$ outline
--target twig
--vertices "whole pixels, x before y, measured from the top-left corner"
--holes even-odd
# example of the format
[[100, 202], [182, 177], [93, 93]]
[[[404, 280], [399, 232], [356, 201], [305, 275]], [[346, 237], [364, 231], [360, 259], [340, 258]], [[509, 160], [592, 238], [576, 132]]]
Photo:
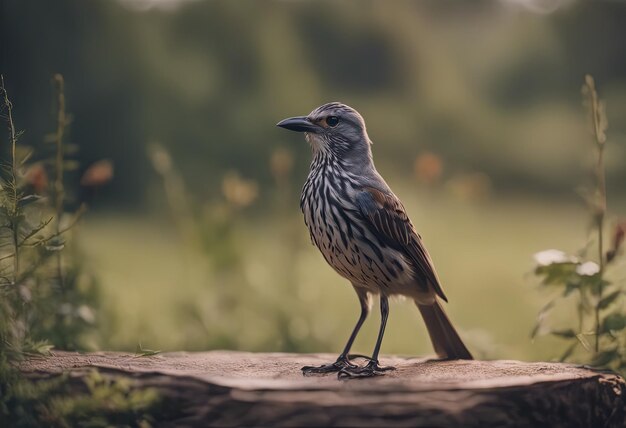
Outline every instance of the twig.
[[38, 226], [34, 228], [28, 233], [24, 236], [22, 238], [22, 242], [18, 245], [23, 246], [26, 242], [26, 241], [44, 229], [53, 219], [53, 217], [50, 217], [50, 218], [46, 220], [41, 222]]
[[78, 223], [82, 216], [87, 210], [87, 206], [84, 202], [75, 213], [74, 217], [70, 223], [66, 227], [62, 228], [57, 232], [47, 237], [48, 238], [41, 239], [35, 242], [29, 243], [22, 242], [21, 246], [28, 247], [34, 247], [45, 244], [50, 241], [62, 235], [67, 232], [71, 229]]
[[604, 152], [606, 137], [605, 131], [607, 127], [607, 121], [604, 110], [603, 104], [599, 101], [593, 77], [588, 74], [585, 78], [585, 84], [584, 89], [588, 98], [590, 112], [594, 137], [597, 149], [598, 157], [596, 167], [596, 182], [597, 188], [594, 218], [598, 236], [599, 275], [600, 281], [598, 288], [597, 299], [595, 307], [595, 352], [599, 352], [599, 342], [601, 330], [600, 319], [600, 304], [603, 294], [603, 276], [605, 264], [605, 258], [603, 232], [607, 206], [605, 169], [604, 158]]
[[4, 256], [0, 257], [0, 261], [1, 261], [11, 258], [15, 256], [15, 254], [11, 253], [12, 254], [8, 254]]
[[[55, 162], [54, 196], [56, 217], [56, 236], [60, 235], [61, 225], [61, 220], [63, 213], [64, 191], [63, 177], [64, 173], [63, 144], [63, 139], [65, 131], [66, 121], [64, 86], [64, 80], [62, 74], [56, 74], [53, 79], [57, 87], [57, 128], [55, 136], [56, 153]], [[63, 293], [65, 289], [62, 260], [62, 254], [59, 250], [56, 255], [57, 263], [57, 272], [60, 288]]]
[[598, 236], [599, 268], [599, 277], [601, 278], [598, 291], [598, 298], [596, 304], [595, 311], [596, 333], [595, 348], [596, 354], [599, 350], [600, 324], [600, 305], [603, 295], [603, 279], [602, 281], [604, 270], [604, 243], [603, 236], [604, 222], [606, 210], [606, 196], [604, 158], [604, 144], [598, 144], [598, 151], [597, 178], [600, 202], [600, 207], [596, 219], [596, 224]]

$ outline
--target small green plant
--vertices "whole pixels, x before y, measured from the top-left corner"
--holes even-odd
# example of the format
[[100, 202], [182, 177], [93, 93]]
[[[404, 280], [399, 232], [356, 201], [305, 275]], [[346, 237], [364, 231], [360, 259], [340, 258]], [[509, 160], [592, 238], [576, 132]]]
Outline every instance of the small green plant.
[[[570, 342], [559, 360], [563, 361], [574, 358], [594, 366], [609, 368], [624, 372], [626, 368], [626, 315], [621, 304], [624, 293], [622, 282], [610, 280], [610, 271], [618, 257], [626, 229], [626, 223], [618, 224], [615, 229], [611, 246], [607, 248], [605, 237], [607, 205], [604, 155], [605, 151], [607, 122], [604, 103], [599, 99], [593, 78], [587, 75], [582, 90], [585, 105], [589, 112], [596, 158], [594, 173], [594, 189], [586, 198], [592, 217], [592, 241], [575, 256], [558, 250], [547, 250], [535, 254], [535, 275], [540, 278], [542, 287], [559, 290], [557, 297], [547, 303], [539, 314], [538, 321], [532, 333], [533, 338], [540, 334], [548, 334], [565, 339]], [[576, 315], [576, 322], [564, 328], [554, 328], [547, 324], [547, 315], [564, 302], [573, 303]], [[595, 257], [589, 254], [594, 249]]]
[[154, 356], [159, 354], [163, 351], [159, 350], [155, 350], [143, 348], [142, 344], [138, 342], [135, 353], [135, 357], [139, 358], [140, 357], [145, 357]]
[[[13, 108], [2, 79], [3, 108], [9, 133], [9, 159], [3, 163], [0, 186], [0, 291], [3, 295], [10, 327], [7, 332], [11, 349], [29, 352], [50, 349], [45, 343], [65, 349], [83, 349], [83, 337], [94, 325], [98, 292], [96, 279], [84, 268], [83, 259], [73, 240], [69, 238], [87, 207], [82, 203], [73, 213], [66, 211], [66, 187], [64, 183], [65, 171], [76, 169], [76, 162], [68, 158], [68, 154], [76, 152], [76, 147], [65, 142], [69, 117], [65, 110], [64, 83], [62, 76], [56, 74], [53, 79], [56, 97], [56, 130], [46, 138], [46, 145], [39, 156], [33, 148], [18, 142], [21, 133], [17, 131], [13, 119]], [[48, 176], [53, 177], [51, 187], [48, 182]]]
[[[69, 120], [65, 110], [64, 83], [60, 74], [53, 78], [57, 103], [56, 130], [45, 140], [52, 145], [52, 150], [42, 150], [42, 157], [36, 158], [34, 149], [17, 142], [22, 134], [15, 129], [13, 107], [4, 84], [4, 77], [0, 76], [1, 111], [8, 128], [8, 153], [3, 153], [0, 171], [0, 426], [53, 426], [57, 427], [84, 426], [137, 425], [146, 419], [142, 416], [156, 399], [153, 391], [135, 391], [127, 381], [104, 378], [95, 372], [86, 378], [84, 387], [78, 392], [71, 389], [68, 377], [36, 381], [23, 378], [15, 364], [24, 357], [45, 356], [54, 347], [66, 349], [79, 349], [84, 347], [83, 337], [95, 324], [95, 309], [98, 298], [97, 282], [87, 269], [71, 235], [86, 208], [84, 203], [72, 212], [66, 209], [65, 173], [76, 168], [76, 162], [68, 158], [68, 153], [76, 151], [76, 147], [65, 142]], [[81, 178], [83, 188], [92, 188], [107, 182], [113, 172], [110, 163], [100, 161], [88, 168]], [[53, 177], [53, 186], [48, 185], [48, 176]]]
[[94, 369], [79, 380], [73, 380], [65, 375], [50, 379], [31, 381], [16, 377], [9, 395], [3, 399], [4, 407], [0, 413], [0, 426], [27, 427], [55, 427], [66, 428], [78, 426], [89, 427], [134, 426], [149, 427], [154, 420], [151, 415], [158, 414], [161, 400], [154, 388], [135, 388], [131, 380], [122, 377], [106, 376]]

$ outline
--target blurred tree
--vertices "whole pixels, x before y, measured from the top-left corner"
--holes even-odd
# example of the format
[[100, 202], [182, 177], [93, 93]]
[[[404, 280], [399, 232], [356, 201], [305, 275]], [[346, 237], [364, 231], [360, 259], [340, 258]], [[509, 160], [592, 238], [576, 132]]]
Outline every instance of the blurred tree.
[[[338, 99], [357, 106], [367, 117], [379, 162], [395, 163], [398, 174], [411, 174], [412, 160], [422, 149], [439, 152], [451, 172], [480, 171], [491, 177], [495, 190], [516, 190], [568, 194], [581, 154], [570, 150], [572, 139], [580, 138], [575, 124], [579, 109], [575, 96], [578, 80], [587, 72], [593, 73], [606, 89], [611, 114], [621, 118], [626, 112], [626, 60], [622, 54], [626, 37], [626, 5], [614, 2], [566, 2], [550, 14], [535, 14], [508, 2], [474, 1], [471, 6], [452, 1], [400, 2], [280, 2], [208, 1], [180, 2], [179, 7], [147, 8], [149, 2], [4, 0], [0, 7], [0, 71], [8, 77], [10, 91], [19, 95], [15, 115], [28, 124], [29, 140], [40, 141], [51, 122], [43, 119], [50, 110], [48, 75], [63, 72], [76, 121], [69, 139], [82, 142], [81, 165], [106, 157], [116, 164], [116, 178], [102, 199], [137, 208], [146, 202], [144, 190], [153, 178], [144, 148], [152, 140], [168, 142], [168, 149], [184, 168], [181, 172], [195, 192], [207, 193], [205, 180], [218, 178], [234, 167], [268, 187], [272, 175], [260, 158], [267, 158], [283, 137], [272, 125], [286, 115], [304, 113], [323, 102]], [[624, 150], [624, 121], [614, 120], [615, 150]], [[306, 144], [294, 146], [297, 171], [308, 161]], [[610, 168], [611, 182], [624, 182], [626, 172]]]

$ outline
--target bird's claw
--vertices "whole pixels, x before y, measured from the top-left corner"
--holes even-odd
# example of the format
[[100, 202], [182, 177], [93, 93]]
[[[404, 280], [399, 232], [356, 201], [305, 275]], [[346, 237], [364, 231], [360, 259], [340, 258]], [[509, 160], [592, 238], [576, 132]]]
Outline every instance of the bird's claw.
[[345, 369], [357, 368], [359, 367], [351, 363], [348, 356], [340, 356], [334, 363], [317, 366], [305, 366], [301, 368], [303, 375], [323, 374], [328, 373], [336, 372], [340, 372]]
[[387, 366], [383, 367], [378, 364], [378, 361], [372, 360], [365, 366], [361, 367], [352, 365], [352, 367], [347, 367], [343, 369], [338, 372], [338, 379], [348, 379], [365, 378], [377, 376], [382, 376], [387, 371], [395, 370], [395, 367]]

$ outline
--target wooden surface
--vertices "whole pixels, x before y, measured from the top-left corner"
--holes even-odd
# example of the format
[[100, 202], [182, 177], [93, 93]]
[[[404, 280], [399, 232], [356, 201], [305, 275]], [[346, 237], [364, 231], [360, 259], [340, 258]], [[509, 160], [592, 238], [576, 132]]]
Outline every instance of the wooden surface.
[[494, 427], [624, 427], [625, 387], [623, 379], [618, 376], [572, 365], [553, 363], [530, 363], [515, 361], [431, 361], [383, 356], [380, 364], [397, 366], [397, 370], [373, 379], [338, 380], [335, 374], [303, 377], [300, 371], [302, 365], [318, 365], [334, 361], [336, 355], [312, 354], [251, 353], [216, 351], [203, 353], [170, 353], [147, 357], [118, 353], [79, 354], [55, 351], [51, 357], [27, 360], [20, 369], [31, 378], [46, 378], [70, 371], [74, 383], [95, 366], [104, 374], [131, 377], [137, 388], [156, 387], [165, 398], [159, 426], [329, 426]]

